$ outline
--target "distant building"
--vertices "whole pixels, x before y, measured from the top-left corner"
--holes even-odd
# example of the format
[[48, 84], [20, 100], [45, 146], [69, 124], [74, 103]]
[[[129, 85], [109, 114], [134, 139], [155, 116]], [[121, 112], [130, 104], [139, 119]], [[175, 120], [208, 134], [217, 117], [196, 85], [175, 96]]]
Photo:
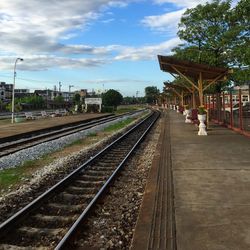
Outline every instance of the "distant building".
[[[232, 103], [233, 105], [239, 103], [239, 99], [241, 98], [241, 101], [243, 104], [250, 101], [249, 89], [249, 85], [243, 85], [239, 86], [236, 86], [231, 88], [231, 90], [225, 91], [224, 92], [224, 97], [221, 93], [221, 101], [224, 98], [224, 102], [226, 107], [228, 107], [230, 104], [230, 92], [232, 95]], [[206, 103], [211, 106], [213, 104], [211, 103], [216, 103], [216, 96], [213, 97], [213, 95], [207, 95], [206, 99]], [[241, 96], [239, 96], [239, 90], [241, 90]]]
[[26, 94], [30, 93], [30, 90], [28, 89], [15, 89], [15, 93], [19, 93]]
[[[8, 84], [4, 82], [0, 82], [0, 99], [5, 102], [10, 102], [12, 98], [13, 84]], [[30, 90], [28, 89], [16, 89], [14, 90], [15, 94], [15, 97], [19, 98], [30, 95]]]
[[88, 93], [87, 90], [88, 89], [81, 89], [79, 92], [80, 96], [84, 98], [85, 97], [86, 97]]
[[50, 101], [52, 100], [53, 93], [54, 91], [48, 89], [46, 90], [35, 90], [34, 93], [35, 95], [40, 96], [45, 100]]
[[34, 94], [29, 92], [31, 91], [28, 89], [16, 89], [14, 90], [15, 94], [15, 98], [21, 98], [33, 95]]
[[73, 99], [75, 93], [71, 92], [62, 92], [62, 91], [60, 92], [55, 89], [56, 90], [52, 90], [46, 89], [48, 90], [35, 90], [34, 93], [39, 96], [42, 96], [44, 100], [51, 101], [53, 101], [57, 96], [61, 96], [63, 97], [65, 102], [68, 102]]
[[0, 99], [5, 102], [7, 102], [11, 100], [12, 98], [13, 84], [7, 84], [4, 82], [0, 82]]

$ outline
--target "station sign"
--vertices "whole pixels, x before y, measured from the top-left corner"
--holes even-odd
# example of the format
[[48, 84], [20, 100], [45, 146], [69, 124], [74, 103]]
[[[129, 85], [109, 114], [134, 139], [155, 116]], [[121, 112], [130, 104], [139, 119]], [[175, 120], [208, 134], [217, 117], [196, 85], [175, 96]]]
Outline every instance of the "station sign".
[[98, 105], [102, 105], [102, 98], [85, 98], [85, 104], [89, 105], [94, 104]]

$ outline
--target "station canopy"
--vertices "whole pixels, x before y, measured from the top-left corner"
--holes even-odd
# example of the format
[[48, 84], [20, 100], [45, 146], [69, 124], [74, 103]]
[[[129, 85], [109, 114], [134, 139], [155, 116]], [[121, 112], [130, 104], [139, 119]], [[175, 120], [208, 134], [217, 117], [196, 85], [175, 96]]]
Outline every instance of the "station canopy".
[[203, 106], [203, 92], [213, 84], [219, 81], [223, 81], [227, 79], [227, 74], [232, 73], [232, 71], [226, 68], [214, 67], [208, 65], [196, 63], [189, 61], [179, 60], [172, 56], [166, 56], [158, 55], [158, 59], [161, 70], [169, 73], [175, 77], [175, 74], [179, 75], [183, 79], [188, 83], [190, 87], [197, 90], [199, 95], [200, 106]]
[[229, 73], [229, 70], [225, 68], [215, 67], [210, 66], [208, 65], [196, 63], [189, 61], [179, 60], [172, 56], [166, 56], [158, 55], [159, 65], [160, 63], [160, 69], [165, 72], [167, 72], [171, 74], [178, 74], [180, 73], [185, 76], [197, 80], [199, 79], [201, 72], [203, 80], [209, 81], [213, 81], [215, 79], [219, 80], [225, 76]]
[[175, 83], [171, 83], [171, 82], [166, 81], [164, 82], [165, 88], [166, 89], [173, 89], [171, 88], [178, 90], [186, 90], [186, 87]]

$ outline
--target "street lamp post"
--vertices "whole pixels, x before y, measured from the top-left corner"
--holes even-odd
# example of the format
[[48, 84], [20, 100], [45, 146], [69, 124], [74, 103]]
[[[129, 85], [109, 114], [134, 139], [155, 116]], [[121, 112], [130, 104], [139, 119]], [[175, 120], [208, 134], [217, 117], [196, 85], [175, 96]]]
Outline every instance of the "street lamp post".
[[24, 60], [21, 58], [16, 58], [14, 66], [14, 78], [13, 82], [12, 97], [12, 116], [11, 123], [14, 123], [14, 106], [15, 90], [15, 85], [16, 71], [16, 67], [17, 63], [19, 60], [22, 61]]
[[71, 88], [75, 86], [73, 85], [69, 85], [69, 96], [68, 100], [69, 102], [71, 98], [70, 94], [71, 90]]

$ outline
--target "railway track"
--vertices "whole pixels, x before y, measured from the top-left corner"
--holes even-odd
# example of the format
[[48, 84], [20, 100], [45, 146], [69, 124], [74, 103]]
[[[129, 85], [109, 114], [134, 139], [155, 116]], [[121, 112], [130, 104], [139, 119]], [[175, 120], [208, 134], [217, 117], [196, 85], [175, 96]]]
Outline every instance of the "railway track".
[[47, 191], [6, 221], [0, 225], [0, 249], [34, 249], [39, 247], [41, 249], [70, 249], [72, 240], [79, 227], [83, 222], [97, 201], [105, 191], [136, 147], [147, 133], [159, 116], [159, 112], [153, 112], [149, 116], [139, 123], [92, 158], [78, 168], [68, 176]]
[[45, 142], [51, 141], [80, 131], [89, 129], [90, 128], [107, 122], [112, 121], [125, 115], [123, 114], [124, 115], [113, 116], [91, 119], [91, 120], [87, 122], [83, 122], [72, 125], [71, 125], [54, 130], [49, 129], [25, 134], [23, 138], [19, 138], [21, 137], [19, 135], [10, 137], [8, 141], [6, 138], [6, 142], [0, 144], [0, 157], [6, 156], [10, 154], [12, 154], [19, 151], [23, 149], [29, 148]]

